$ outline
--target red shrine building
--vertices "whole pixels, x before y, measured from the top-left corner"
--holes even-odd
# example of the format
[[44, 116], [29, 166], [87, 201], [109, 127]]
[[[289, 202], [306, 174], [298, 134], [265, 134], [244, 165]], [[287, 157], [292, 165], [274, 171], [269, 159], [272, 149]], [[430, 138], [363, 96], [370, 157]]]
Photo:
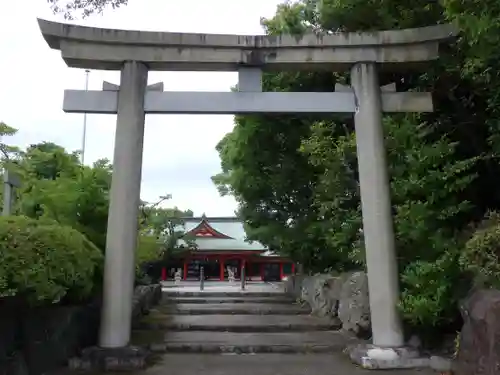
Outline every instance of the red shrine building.
[[195, 250], [188, 251], [182, 260], [182, 276], [184, 280], [198, 280], [200, 276], [200, 270], [202, 266], [206, 278], [213, 280], [228, 280], [228, 267], [234, 271], [236, 279], [240, 279], [241, 270], [244, 266], [246, 279], [251, 281], [270, 280], [282, 280], [285, 276], [293, 274], [296, 266], [288, 259], [277, 255], [267, 250], [263, 245], [256, 241], [247, 241], [243, 224], [237, 217], [214, 217], [210, 218], [203, 216], [196, 218], [184, 218], [184, 229], [187, 234], [193, 237], [196, 245]]

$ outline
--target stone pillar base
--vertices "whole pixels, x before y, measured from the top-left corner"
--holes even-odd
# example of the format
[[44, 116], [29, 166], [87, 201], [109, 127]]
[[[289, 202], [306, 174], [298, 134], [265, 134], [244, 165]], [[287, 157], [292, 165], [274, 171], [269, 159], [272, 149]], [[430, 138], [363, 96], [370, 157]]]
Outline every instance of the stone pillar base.
[[430, 367], [430, 358], [420, 356], [420, 353], [416, 349], [408, 347], [390, 348], [382, 348], [369, 344], [361, 344], [352, 347], [348, 347], [346, 351], [352, 361], [358, 365], [365, 369], [394, 369], [421, 368]]
[[69, 367], [71, 370], [82, 371], [128, 371], [139, 370], [145, 368], [147, 359], [149, 355], [149, 351], [141, 347], [127, 346], [128, 347], [116, 348], [112, 348], [90, 347], [83, 350], [81, 357], [69, 359]]

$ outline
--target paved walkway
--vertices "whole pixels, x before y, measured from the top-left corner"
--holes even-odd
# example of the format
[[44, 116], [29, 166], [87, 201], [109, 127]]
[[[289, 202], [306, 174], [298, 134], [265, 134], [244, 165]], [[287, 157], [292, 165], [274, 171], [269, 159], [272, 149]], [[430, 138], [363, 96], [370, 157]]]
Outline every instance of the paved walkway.
[[[164, 285], [164, 296], [162, 304], [151, 311], [133, 331], [133, 345], [148, 345], [154, 354], [149, 368], [128, 375], [326, 375], [359, 375], [373, 372], [354, 366], [342, 352], [344, 347], [359, 340], [338, 330], [339, 321], [312, 317], [308, 308], [298, 305], [283, 293], [280, 285], [271, 285], [263, 283], [251, 283], [243, 294], [236, 285], [207, 282], [205, 290], [200, 292], [198, 283], [185, 282], [178, 285]], [[436, 373], [426, 370], [377, 371], [377, 375], [430, 375]], [[67, 371], [56, 375], [68, 375]]]
[[205, 281], [204, 286], [204, 290], [200, 292], [200, 281], [182, 281], [178, 284], [172, 281], [162, 281], [163, 290], [168, 293], [180, 292], [180, 294], [194, 292], [197, 294], [210, 294], [215, 292], [226, 293], [236, 293], [237, 295], [248, 294], [253, 294], [261, 292], [268, 294], [271, 293], [276, 293], [280, 294], [283, 293], [283, 287], [281, 283], [277, 283], [273, 284], [260, 282], [246, 282], [245, 290], [241, 290], [241, 285], [240, 281], [235, 281], [234, 283], [215, 281]]
[[225, 355], [193, 354], [166, 354], [161, 357], [155, 365], [137, 375], [268, 375], [397, 375], [437, 375], [429, 370], [413, 370], [383, 371], [364, 370], [351, 364], [343, 354], [298, 354], [294, 355], [286, 354]]
[[[155, 309], [134, 332], [136, 343], [155, 342], [150, 348], [157, 354], [154, 364], [139, 375], [166, 375], [172, 373], [179, 375], [317, 375], [354, 375], [370, 373], [352, 364], [342, 352], [346, 345], [360, 340], [339, 331], [339, 321], [310, 316], [310, 309], [297, 304], [284, 294], [280, 284], [250, 283], [243, 293], [238, 282], [232, 285], [227, 283], [207, 282], [203, 291], [199, 291], [199, 282], [184, 282], [179, 285], [168, 284], [164, 285], [164, 303]], [[377, 371], [378, 374], [423, 375], [434, 374], [429, 370], [414, 370], [410, 371]]]

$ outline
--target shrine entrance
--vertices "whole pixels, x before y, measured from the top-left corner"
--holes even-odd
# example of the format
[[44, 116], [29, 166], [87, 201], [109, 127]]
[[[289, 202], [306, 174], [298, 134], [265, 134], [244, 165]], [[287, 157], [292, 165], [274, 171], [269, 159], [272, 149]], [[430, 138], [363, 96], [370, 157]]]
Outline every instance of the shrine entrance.
[[[117, 115], [117, 119], [105, 262], [103, 304], [99, 345], [104, 348], [125, 347], [129, 344], [131, 329], [134, 259], [137, 236], [137, 219], [139, 205], [145, 114], [312, 114], [347, 113], [354, 114], [367, 270], [368, 275], [373, 344], [380, 347], [401, 347], [405, 343], [397, 306], [399, 296], [398, 277], [389, 185], [381, 113], [424, 112], [433, 110], [431, 93], [422, 92], [396, 92], [396, 85], [379, 87], [378, 69], [394, 69], [397, 65], [415, 68], [430, 60], [438, 59], [439, 44], [453, 38], [456, 32], [449, 24], [413, 29], [360, 33], [308, 34], [301, 36], [251, 36], [108, 30], [38, 20], [43, 36], [51, 48], [58, 49], [68, 66], [77, 68], [115, 70], [121, 71], [120, 85], [104, 82], [102, 91], [66, 90], [64, 98], [63, 110], [70, 113], [92, 113]], [[162, 83], [147, 85], [148, 71], [238, 71], [237, 92], [164, 92]], [[262, 92], [262, 73], [266, 71], [286, 71], [350, 71], [350, 86], [336, 85], [335, 92]]]

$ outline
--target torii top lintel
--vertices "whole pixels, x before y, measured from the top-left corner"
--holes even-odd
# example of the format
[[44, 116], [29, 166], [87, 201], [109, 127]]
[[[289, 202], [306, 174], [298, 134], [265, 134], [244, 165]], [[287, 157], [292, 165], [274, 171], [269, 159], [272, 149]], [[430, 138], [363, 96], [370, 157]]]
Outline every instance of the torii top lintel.
[[308, 34], [301, 36], [228, 35], [138, 31], [96, 28], [60, 23], [39, 19], [38, 22], [44, 38], [51, 48], [60, 50], [63, 58], [69, 67], [91, 69], [120, 70], [124, 61], [141, 61], [148, 65], [150, 70], [165, 71], [236, 71], [242, 67], [249, 66], [273, 71], [288, 70], [324, 70], [337, 71], [346, 69], [358, 62], [376, 62], [383, 66], [404, 63], [418, 63], [437, 59], [439, 43], [450, 40], [457, 35], [456, 29], [449, 24], [410, 29], [373, 32], [342, 32], [324, 35]]

